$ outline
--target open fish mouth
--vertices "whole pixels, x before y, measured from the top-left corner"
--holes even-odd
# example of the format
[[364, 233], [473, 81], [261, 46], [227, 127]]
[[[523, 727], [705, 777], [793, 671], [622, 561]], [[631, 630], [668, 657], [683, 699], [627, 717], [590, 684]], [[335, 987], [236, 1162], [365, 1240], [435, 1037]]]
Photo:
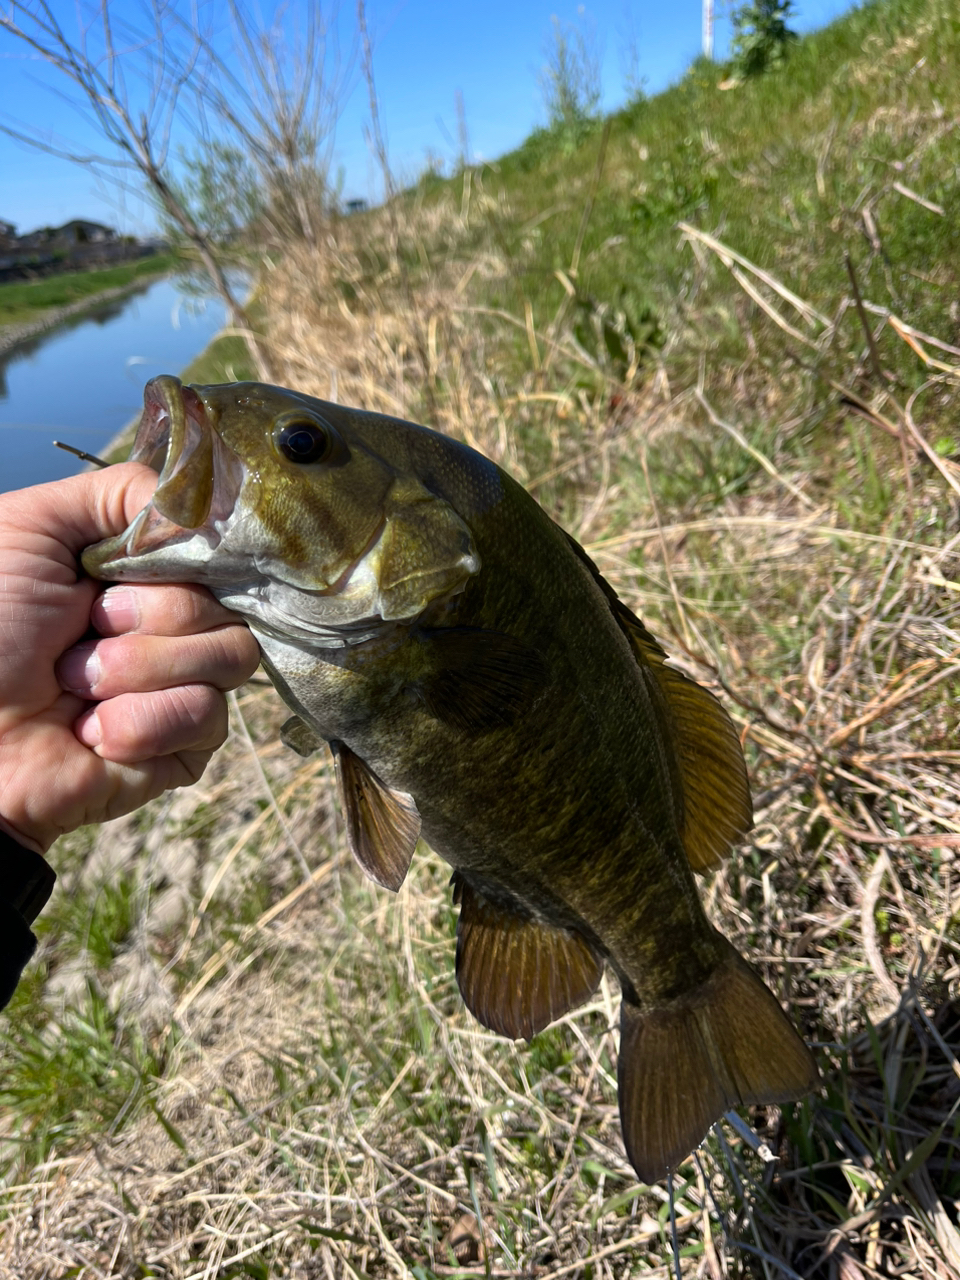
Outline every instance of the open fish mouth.
[[122, 534], [88, 549], [83, 556], [84, 567], [96, 576], [106, 576], [106, 567], [119, 567], [119, 562], [133, 560], [200, 535], [212, 551], [220, 541], [220, 525], [232, 514], [243, 482], [244, 468], [234, 453], [227, 448], [212, 423], [210, 412], [198, 392], [172, 375], [162, 375], [145, 384], [144, 408], [130, 457], [159, 471], [158, 484], [151, 501]]

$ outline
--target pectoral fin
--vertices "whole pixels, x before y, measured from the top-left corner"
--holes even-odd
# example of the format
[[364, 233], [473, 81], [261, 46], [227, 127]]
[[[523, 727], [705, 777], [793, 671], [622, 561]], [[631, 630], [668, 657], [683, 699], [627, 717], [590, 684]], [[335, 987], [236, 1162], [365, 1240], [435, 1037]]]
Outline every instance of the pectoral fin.
[[603, 960], [582, 935], [547, 924], [515, 908], [493, 903], [456, 872], [454, 876], [454, 900], [461, 908], [457, 932], [456, 974], [461, 994], [468, 1008], [483, 1025], [507, 1037], [529, 1039], [565, 1013], [587, 1000], [598, 987], [603, 969]]
[[294, 715], [284, 722], [280, 730], [280, 738], [282, 743], [302, 757], [308, 757], [316, 751], [323, 744], [324, 740], [314, 729], [298, 716]]
[[379, 885], [396, 892], [405, 878], [419, 837], [421, 822], [415, 801], [409, 794], [388, 788], [357, 755], [341, 742], [331, 742], [350, 849], [363, 871]]
[[414, 685], [412, 691], [432, 715], [451, 727], [470, 734], [478, 734], [511, 723], [544, 686], [547, 673], [541, 658], [529, 645], [509, 635], [479, 628], [454, 627], [421, 630], [419, 638], [430, 655], [426, 672]]

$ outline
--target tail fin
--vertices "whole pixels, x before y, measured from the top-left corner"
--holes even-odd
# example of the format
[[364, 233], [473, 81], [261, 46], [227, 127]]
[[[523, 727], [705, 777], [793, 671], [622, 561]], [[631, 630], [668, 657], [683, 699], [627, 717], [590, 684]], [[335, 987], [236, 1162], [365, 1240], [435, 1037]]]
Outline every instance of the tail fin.
[[644, 1012], [626, 997], [621, 1003], [621, 1041], [618, 1068], [620, 1116], [627, 1154], [641, 1180], [650, 1184], [664, 1177], [698, 1145], [713, 1122], [734, 1105], [746, 1103], [780, 1103], [798, 1099], [817, 1086], [818, 1072], [812, 1055], [765, 984], [725, 939], [725, 956], [705, 983], [664, 1007]]

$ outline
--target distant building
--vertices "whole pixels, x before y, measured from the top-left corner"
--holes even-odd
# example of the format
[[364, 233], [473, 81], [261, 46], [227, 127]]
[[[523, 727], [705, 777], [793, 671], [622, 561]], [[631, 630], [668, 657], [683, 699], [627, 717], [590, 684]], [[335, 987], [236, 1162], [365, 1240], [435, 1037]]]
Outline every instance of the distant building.
[[81, 219], [75, 219], [66, 223], [55, 231], [56, 238], [65, 240], [77, 244], [97, 244], [116, 241], [119, 237], [116, 230], [103, 224]]
[[92, 221], [81, 219], [74, 219], [58, 227], [45, 226], [19, 237], [17, 244], [23, 250], [37, 249], [71, 249], [79, 245], [112, 243], [117, 241], [118, 233], [112, 228]]
[[366, 211], [368, 208], [368, 203], [366, 199], [360, 198], [355, 198], [345, 201], [345, 207], [347, 214], [354, 214]]
[[0, 219], [0, 280], [31, 278], [67, 270], [80, 270], [104, 266], [146, 256], [156, 250], [142, 244], [132, 237], [121, 237], [114, 228], [86, 219], [73, 219], [60, 226], [41, 227], [17, 237], [15, 225]]

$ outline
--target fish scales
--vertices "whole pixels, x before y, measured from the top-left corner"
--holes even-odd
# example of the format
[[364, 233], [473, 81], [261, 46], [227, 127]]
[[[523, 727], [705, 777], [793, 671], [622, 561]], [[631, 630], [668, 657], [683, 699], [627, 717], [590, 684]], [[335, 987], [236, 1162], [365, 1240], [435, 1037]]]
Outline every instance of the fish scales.
[[[654, 1002], [663, 986], [671, 989], [689, 978], [703, 922], [699, 899], [670, 820], [670, 782], [644, 687], [636, 678], [636, 662], [599, 591], [556, 527], [538, 520], [539, 509], [525, 502], [505, 503], [484, 516], [493, 484], [460, 483], [463, 472], [450, 467], [449, 475], [434, 474], [432, 486], [470, 522], [483, 567], [457, 600], [457, 614], [495, 632], [514, 629], [542, 656], [551, 677], [519, 721], [470, 739], [468, 753], [461, 750], [462, 731], [439, 723], [424, 708], [409, 709], [399, 738], [391, 712], [398, 690], [415, 674], [394, 666], [384, 682], [366, 654], [345, 654], [343, 670], [358, 678], [343, 681], [343, 707], [330, 707], [332, 690], [325, 661], [305, 669], [287, 688], [325, 737], [345, 740], [388, 785], [416, 796], [427, 841], [455, 867], [488, 876], [521, 898], [537, 894], [542, 914], [565, 924], [584, 920], [599, 939], [624, 936], [625, 946], [610, 949], [617, 971]], [[672, 948], [673, 974], [662, 961], [651, 969], [659, 934], [668, 926], [689, 938], [689, 946]], [[605, 877], [594, 884], [583, 877], [591, 850], [603, 850]], [[636, 795], [658, 802], [651, 826], [634, 802]], [[352, 722], [357, 702], [370, 713], [362, 728]], [[562, 636], [553, 623], [558, 614], [569, 619]], [[591, 653], [589, 670], [576, 656]]]
[[400, 887], [420, 833], [451, 865], [459, 917], [456, 966], [461, 993], [474, 1015], [497, 1032], [525, 1038], [590, 997], [608, 961], [622, 982], [619, 1104], [627, 1153], [642, 1180], [660, 1178], [686, 1156], [721, 1112], [738, 1103], [789, 1101], [809, 1091], [817, 1081], [813, 1059], [768, 989], [704, 915], [693, 871], [711, 868], [752, 822], [745, 768], [734, 727], [711, 694], [667, 665], [663, 650], [615, 595], [583, 552], [510, 477], [473, 450], [426, 428], [254, 383], [190, 388], [165, 377], [148, 384], [135, 458], [164, 460], [153, 502], [124, 534], [85, 552], [87, 570], [108, 580], [200, 581], [247, 619], [261, 646], [265, 666], [297, 719], [285, 725], [285, 740], [305, 751], [325, 739], [334, 751], [349, 843], [363, 870], [389, 889]]
[[[419, 805], [426, 839], [456, 867], [485, 874], [511, 888], [518, 897], [532, 897], [530, 880], [536, 880], [544, 915], [559, 911], [569, 921], [572, 912], [590, 925], [595, 935], [612, 940], [624, 915], [651, 914], [667, 921], [681, 914], [671, 903], [679, 893], [687, 916], [700, 915], [693, 883], [669, 831], [669, 779], [652, 727], [644, 688], [635, 678], [636, 663], [598, 591], [553, 528], [516, 518], [527, 509], [514, 507], [504, 541], [512, 550], [508, 565], [479, 519], [473, 526], [483, 568], [465, 589], [457, 611], [496, 632], [513, 628], [541, 655], [550, 674], [546, 687], [518, 721], [470, 741], [470, 752], [456, 751], [457, 730], [439, 731], [431, 716], [421, 710], [413, 727], [415, 767], [390, 777], [386, 758], [380, 762], [385, 780], [424, 799]], [[650, 983], [650, 970], [631, 973], [631, 950], [610, 948], [619, 968], [637, 987]], [[583, 876], [592, 852], [603, 851], [605, 876], [594, 883]], [[641, 794], [660, 802], [654, 817], [646, 822], [632, 799]], [[624, 919], [623, 933], [633, 942], [644, 935]], [[557, 614], [569, 620], [561, 636], [553, 623]], [[364, 745], [377, 769], [376, 740]], [[576, 656], [591, 653], [590, 670]]]

